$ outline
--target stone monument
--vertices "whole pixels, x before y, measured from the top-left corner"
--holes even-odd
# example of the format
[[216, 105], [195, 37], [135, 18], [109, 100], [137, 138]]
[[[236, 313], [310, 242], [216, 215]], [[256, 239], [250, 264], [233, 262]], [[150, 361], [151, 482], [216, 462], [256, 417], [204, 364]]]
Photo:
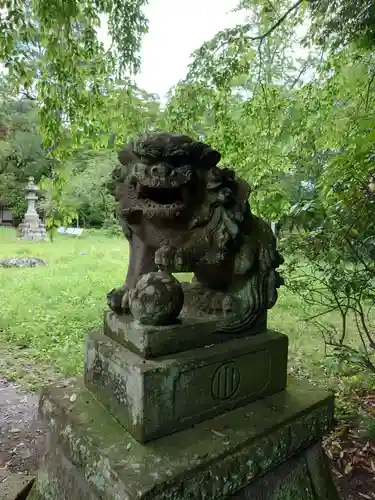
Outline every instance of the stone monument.
[[46, 239], [47, 235], [45, 227], [38, 214], [35, 205], [38, 198], [37, 196], [38, 188], [35, 184], [33, 177], [29, 177], [28, 181], [29, 181], [25, 189], [26, 193], [26, 199], [29, 204], [22, 223], [17, 228], [18, 235], [21, 239], [38, 241]]
[[[46, 389], [41, 396], [40, 411], [49, 425], [49, 445], [30, 496], [31, 500], [194, 500], [234, 499], [271, 500], [338, 500], [321, 443], [322, 438], [333, 423], [333, 399], [330, 394], [312, 387], [308, 383], [287, 378], [288, 337], [267, 327], [267, 310], [275, 304], [282, 280], [277, 271], [283, 260], [276, 248], [276, 241], [269, 225], [253, 215], [248, 204], [249, 186], [228, 168], [218, 168], [220, 154], [209, 146], [182, 135], [161, 133], [138, 138], [119, 154], [120, 164], [114, 171], [110, 187], [118, 202], [118, 216], [130, 247], [129, 265], [125, 283], [108, 293], [109, 310], [105, 313], [103, 329], [88, 334], [85, 345], [84, 381], [70, 388]], [[171, 273], [193, 272], [192, 283], [181, 283]]]

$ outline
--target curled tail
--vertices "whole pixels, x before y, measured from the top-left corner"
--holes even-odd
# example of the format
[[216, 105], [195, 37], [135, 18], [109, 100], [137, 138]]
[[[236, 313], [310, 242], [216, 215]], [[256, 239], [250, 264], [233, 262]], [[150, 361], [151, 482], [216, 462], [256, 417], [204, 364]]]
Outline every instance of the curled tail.
[[[261, 319], [266, 317], [267, 311], [276, 303], [278, 294], [277, 289], [284, 283], [276, 269], [285, 261], [276, 248], [276, 240], [269, 225], [260, 219], [255, 219], [258, 227], [257, 235], [258, 239], [257, 257], [251, 261], [252, 266], [248, 273], [249, 275], [248, 280], [244, 279], [244, 284], [235, 294], [239, 302], [242, 304], [241, 313], [236, 315], [227, 317], [219, 326], [219, 331], [230, 334], [239, 333], [249, 330], [258, 323]], [[254, 257], [254, 245], [251, 241], [252, 236], [248, 235], [248, 245], [246, 242], [239, 258], [239, 268], [244, 269], [243, 262], [246, 261], [246, 253]], [[246, 262], [250, 262], [249, 258]]]

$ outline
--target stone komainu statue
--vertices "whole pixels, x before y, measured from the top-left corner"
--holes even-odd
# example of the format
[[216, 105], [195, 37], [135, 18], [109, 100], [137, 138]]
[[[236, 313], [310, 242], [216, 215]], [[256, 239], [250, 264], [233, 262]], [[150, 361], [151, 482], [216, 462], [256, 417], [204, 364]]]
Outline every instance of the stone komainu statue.
[[[119, 155], [120, 165], [113, 171], [110, 189], [118, 202], [118, 217], [130, 246], [129, 268], [124, 285], [108, 294], [109, 306], [118, 313], [133, 313], [132, 303], [140, 300], [154, 317], [150, 298], [144, 302], [145, 290], [149, 289], [149, 295], [162, 296], [158, 283], [168, 281], [168, 273], [191, 272], [195, 275], [191, 284], [184, 284], [182, 302], [180, 293], [172, 294], [180, 297], [179, 305], [169, 319], [175, 321], [184, 301], [184, 314], [217, 318], [219, 331], [231, 333], [258, 333], [266, 328], [267, 309], [271, 308], [277, 300], [277, 288], [283, 283], [276, 269], [284, 261], [276, 249], [276, 241], [269, 225], [251, 213], [248, 201], [249, 186], [229, 169], [216, 167], [221, 157], [220, 153], [204, 143], [195, 141], [184, 135], [165, 133], [155, 133], [133, 140]], [[137, 287], [141, 277], [150, 273], [142, 293]], [[163, 271], [158, 282], [156, 271]], [[166, 324], [168, 313], [160, 323]]]

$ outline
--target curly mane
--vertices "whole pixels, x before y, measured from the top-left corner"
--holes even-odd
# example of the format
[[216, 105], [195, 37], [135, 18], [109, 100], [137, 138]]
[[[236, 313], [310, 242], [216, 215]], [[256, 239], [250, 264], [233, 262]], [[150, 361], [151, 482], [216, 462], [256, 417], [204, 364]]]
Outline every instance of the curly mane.
[[218, 252], [223, 253], [235, 251], [240, 248], [243, 242], [243, 227], [250, 215], [249, 206], [247, 201], [250, 189], [247, 183], [236, 178], [234, 171], [227, 168], [212, 167], [208, 172], [205, 201], [200, 208], [199, 212], [193, 220], [189, 229], [204, 228], [206, 237], [210, 243], [211, 248]]

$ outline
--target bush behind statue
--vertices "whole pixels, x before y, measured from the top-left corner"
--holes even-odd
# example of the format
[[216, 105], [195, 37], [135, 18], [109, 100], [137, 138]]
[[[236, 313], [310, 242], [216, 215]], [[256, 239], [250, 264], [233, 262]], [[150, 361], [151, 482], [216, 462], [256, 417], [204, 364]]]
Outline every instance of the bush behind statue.
[[104, 222], [102, 228], [105, 235], [111, 237], [122, 237], [123, 233], [122, 234], [122, 229], [116, 217], [112, 216], [113, 217], [108, 217]]
[[[321, 206], [315, 205], [315, 217], [306, 216], [302, 205], [294, 208], [291, 227], [293, 232], [283, 237], [282, 244], [289, 256], [287, 267], [289, 288], [303, 299], [306, 307], [315, 311], [305, 321], [313, 322], [322, 334], [327, 354], [326, 367], [337, 373], [347, 373], [348, 367], [355, 367], [375, 373], [375, 243], [371, 221], [375, 216], [375, 205], [371, 198], [366, 198], [361, 208], [362, 217], [358, 217], [358, 207], [346, 207], [346, 210], [331, 210], [329, 216]], [[333, 311], [338, 315], [339, 321], [331, 324], [325, 320]]]

